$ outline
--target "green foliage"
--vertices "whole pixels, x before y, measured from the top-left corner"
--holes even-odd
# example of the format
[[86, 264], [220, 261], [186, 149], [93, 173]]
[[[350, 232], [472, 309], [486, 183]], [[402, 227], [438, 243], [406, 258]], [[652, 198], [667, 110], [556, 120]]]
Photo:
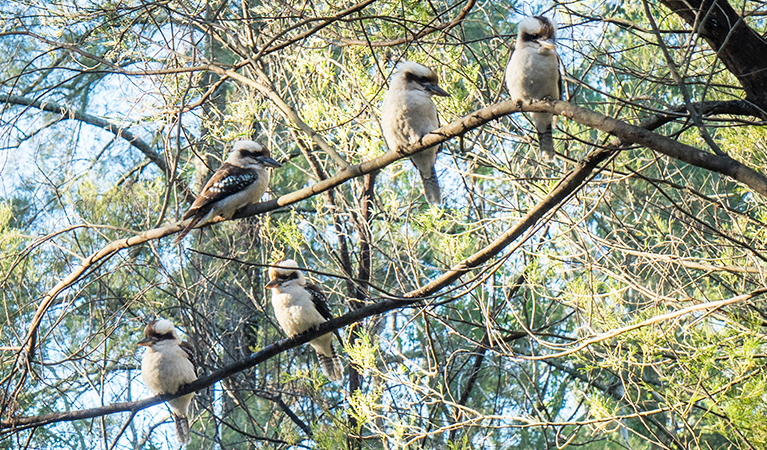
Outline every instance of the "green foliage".
[[[2, 66], [3, 197], [0, 201], [0, 232], [2, 420], [136, 400], [148, 395], [138, 377], [141, 354], [135, 344], [147, 319], [170, 317], [198, 350], [199, 375], [210, 373], [285, 338], [272, 314], [265, 265], [293, 257], [326, 293], [333, 316], [420, 288], [478, 253], [542, 204], [579, 159], [612, 141], [609, 135], [560, 116], [554, 131], [559, 162], [543, 163], [528, 116], [514, 113], [445, 142], [437, 166], [446, 203], [431, 207], [424, 202], [419, 178], [409, 160], [398, 161], [377, 172], [369, 206], [363, 177], [257, 217], [219, 223], [194, 231], [177, 247], [166, 237], [89, 260], [108, 244], [178, 220], [188, 207], [186, 187], [198, 192], [238, 138], [262, 141], [284, 166], [271, 171], [269, 198], [305, 188], [343, 169], [322, 147], [327, 144], [350, 165], [370, 160], [386, 152], [379, 124], [380, 107], [397, 61], [408, 58], [433, 68], [450, 97], [434, 98], [443, 124], [508, 98], [502, 76], [521, 14], [555, 15], [559, 23], [558, 42], [571, 102], [634, 125], [665, 113], [671, 119], [653, 131], [711, 153], [705, 131], [723, 152], [760, 173], [767, 171], [765, 128], [746, 114], [701, 113], [699, 125], [685, 111], [686, 100], [640, 2], [547, 4], [491, 1], [463, 2], [377, 1], [341, 17], [338, 3], [197, 3], [173, 2], [78, 2], [33, 5], [11, 2], [0, 7]], [[335, 344], [347, 367], [359, 374], [359, 390], [326, 380], [309, 345], [293, 348], [196, 394], [191, 448], [586, 448], [762, 448], [766, 446], [763, 323], [767, 314], [760, 294], [721, 308], [701, 309], [666, 320], [654, 320], [687, 307], [757, 292], [763, 288], [766, 206], [762, 195], [724, 176], [641, 147], [625, 146], [576, 192], [505, 249], [419, 303], [368, 318], [342, 333], [345, 345]], [[47, 425], [30, 431], [1, 430], [0, 448], [169, 448], [176, 444], [166, 406], [137, 413]], [[649, 5], [691, 103], [742, 100], [744, 90], [713, 49], [674, 14], [659, 5]], [[39, 322], [37, 353], [27, 373], [17, 365], [28, 331], [51, 289], [83, 263], [88, 269], [57, 294]], [[750, 12], [745, 23], [763, 34], [763, 4], [743, 1], [735, 9]], [[67, 114], [40, 110], [31, 100], [67, 107]], [[163, 170], [148, 158], [147, 147], [166, 163]], [[471, 5], [461, 23], [445, 26]], [[134, 141], [116, 135], [117, 129], [131, 131]], [[651, 324], [618, 333], [614, 332], [649, 320]], [[362, 263], [370, 255], [369, 280]]]

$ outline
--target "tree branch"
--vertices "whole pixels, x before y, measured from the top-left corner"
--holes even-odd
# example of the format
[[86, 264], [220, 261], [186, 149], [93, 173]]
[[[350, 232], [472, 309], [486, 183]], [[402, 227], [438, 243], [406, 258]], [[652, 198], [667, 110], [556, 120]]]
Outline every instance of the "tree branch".
[[[308, 342], [318, 337], [371, 316], [410, 306], [420, 301], [420, 298], [412, 298], [412, 292], [399, 299], [392, 298], [351, 311], [344, 315], [325, 322], [317, 327], [291, 338], [286, 338], [268, 346], [246, 358], [237, 361], [181, 387], [178, 392], [172, 395], [163, 395], [133, 402], [120, 402], [100, 407], [74, 411], [54, 413], [38, 416], [13, 418], [6, 420], [0, 420], [0, 435], [59, 422], [89, 419], [120, 412], [135, 412], [177, 397], [204, 389], [227, 377], [250, 368], [283, 352]], [[543, 359], [558, 358], [579, 351], [588, 346], [636, 329], [676, 319], [695, 312], [716, 310], [728, 305], [750, 300], [765, 293], [767, 289], [760, 289], [745, 295], [723, 300], [695, 305], [651, 318], [639, 323], [612, 330], [585, 340], [571, 350], [551, 355], [532, 356], [528, 359]]]
[[765, 72], [764, 63], [767, 59], [767, 42], [758, 33], [748, 26], [744, 20], [726, 0], [660, 0], [664, 5], [681, 18], [701, 37], [705, 40], [725, 66], [740, 82], [746, 94], [746, 98], [764, 111], [767, 111], [767, 92], [764, 88], [767, 83], [767, 72]]
[[[724, 115], [749, 115], [759, 119], [763, 119], [767, 118], [764, 112], [749, 101], [741, 100], [733, 100], [729, 101], [713, 101], [693, 102], [691, 106], [700, 111], [701, 116]], [[641, 126], [649, 130], [653, 130], [657, 128], [680, 118], [688, 117], [686, 104], [671, 109], [663, 114], [657, 114], [649, 119], [643, 120]]]
[[440, 31], [446, 32], [461, 23], [469, 13], [476, 3], [476, 0], [469, 0], [466, 5], [453, 20], [435, 25], [427, 25], [421, 30], [396, 39], [381, 41], [374, 41], [355, 39], [348, 39], [332, 31], [329, 32], [336, 37], [334, 44], [345, 46], [363, 46], [371, 48], [376, 47], [390, 47], [409, 43], [417, 41], [427, 35]]
[[550, 112], [554, 114], [561, 115], [580, 124], [606, 132], [615, 136], [625, 142], [637, 144], [695, 166], [730, 177], [737, 181], [746, 185], [763, 196], [767, 197], [767, 177], [726, 155], [715, 155], [684, 144], [662, 135], [651, 132], [644, 128], [632, 125], [562, 101], [539, 101], [525, 107], [525, 111], [540, 112]]
[[[340, 185], [349, 180], [381, 169], [394, 162], [458, 136], [498, 118], [518, 111], [547, 112], [564, 116], [576, 122], [614, 135], [623, 141], [642, 145], [648, 148], [696, 166], [728, 176], [748, 186], [767, 198], [767, 177], [730, 157], [714, 155], [647, 130], [562, 101], [548, 100], [526, 104], [510, 101], [506, 101], [483, 108], [438, 129], [423, 137], [419, 143], [397, 151], [390, 151], [372, 160], [345, 167], [332, 176], [307, 187], [281, 196], [276, 199], [246, 207], [239, 211], [233, 218], [250, 217], [301, 201]], [[466, 272], [490, 259], [494, 254], [501, 250], [579, 186], [597, 165], [611, 154], [614, 150], [602, 150], [589, 155], [564, 179], [560, 185], [525, 217], [524, 224], [506, 232], [480, 254], [474, 255], [451, 269], [440, 277], [412, 294], [413, 297], [422, 297], [427, 290], [433, 292], [457, 279]], [[50, 290], [42, 300], [30, 325], [17, 361], [25, 364], [31, 360], [36, 345], [37, 329], [44, 315], [62, 291], [77, 281], [89, 268], [123, 249], [131, 247], [178, 232], [183, 229], [183, 223], [171, 224], [112, 242], [100, 250], [85, 258], [79, 267]]]
[[3, 434], [64, 421], [83, 420], [121, 412], [131, 412], [138, 411], [174, 398], [204, 389], [232, 375], [250, 368], [275, 356], [280, 353], [308, 342], [320, 336], [359, 321], [367, 317], [394, 309], [408, 306], [418, 300], [406, 300], [388, 299], [383, 301], [354, 310], [342, 316], [323, 323], [319, 326], [292, 338], [286, 338], [268, 346], [246, 358], [237, 361], [181, 387], [174, 395], [161, 395], [133, 402], [120, 402], [100, 407], [74, 411], [53, 413], [40, 416], [13, 418], [6, 420], [0, 420], [0, 428]]
[[44, 111], [59, 114], [65, 118], [75, 120], [101, 128], [125, 140], [140, 151], [164, 173], [168, 174], [168, 167], [163, 157], [154, 151], [151, 146], [123, 127], [112, 123], [108, 121], [92, 115], [77, 111], [71, 108], [61, 106], [53, 102], [36, 100], [29, 99], [25, 97], [13, 95], [0, 95], [0, 102], [17, 105], [28, 106]]
[[294, 413], [290, 408], [282, 399], [280, 394], [263, 391], [256, 391], [255, 395], [274, 403], [287, 415], [289, 419], [299, 427], [309, 436], [313, 436], [311, 428]]
[[580, 187], [596, 167], [600, 163], [615, 153], [618, 149], [598, 149], [589, 155], [572, 171], [562, 180], [558, 186], [524, 216], [515, 226], [508, 230], [487, 246], [459, 263], [434, 280], [420, 288], [405, 294], [409, 298], [418, 298], [427, 296], [452, 283], [471, 270], [478, 267], [488, 261], [532, 227], [547, 213]]

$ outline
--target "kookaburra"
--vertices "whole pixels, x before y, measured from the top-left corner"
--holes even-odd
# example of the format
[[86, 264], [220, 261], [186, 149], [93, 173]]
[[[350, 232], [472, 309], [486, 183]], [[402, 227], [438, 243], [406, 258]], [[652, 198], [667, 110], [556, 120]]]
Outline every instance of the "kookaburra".
[[280, 163], [270, 157], [269, 149], [258, 143], [248, 140], [241, 140], [234, 143], [232, 151], [224, 162], [207, 183], [200, 194], [190, 208], [184, 215], [182, 220], [189, 221], [176, 239], [176, 243], [180, 242], [192, 229], [206, 224], [219, 216], [227, 220], [231, 219], [238, 210], [250, 204], [259, 202], [268, 187], [269, 177], [268, 167], [281, 167]]
[[[315, 327], [332, 318], [327, 302], [326, 297], [319, 287], [307, 281], [304, 275], [294, 260], [288, 259], [276, 263], [269, 270], [269, 276], [270, 280], [266, 287], [271, 288], [273, 309], [278, 322], [285, 333], [291, 337]], [[322, 372], [331, 380], [336, 381], [341, 380], [343, 376], [343, 369], [340, 359], [336, 353], [333, 344], [333, 334], [329, 333], [308, 342], [316, 351]]]
[[[186, 342], [181, 340], [172, 322], [166, 319], [160, 319], [149, 322], [144, 331], [144, 339], [139, 341], [138, 345], [147, 347], [143, 357], [141, 369], [143, 381], [149, 390], [156, 395], [176, 393], [180, 387], [197, 379], [195, 368], [194, 349]], [[190, 431], [188, 419], [190, 414], [189, 409], [194, 393], [190, 393], [168, 401], [174, 418], [179, 443], [186, 444], [190, 439]]]
[[[389, 90], [383, 101], [381, 123], [384, 137], [390, 150], [394, 151], [418, 143], [420, 139], [439, 126], [436, 106], [432, 100], [432, 96], [450, 96], [447, 92], [439, 87], [436, 73], [423, 65], [413, 62], [407, 61], [400, 64], [391, 80]], [[437, 158], [438, 146], [434, 146], [411, 156], [411, 160], [418, 170], [423, 183], [426, 200], [431, 204], [441, 204], [441, 193], [434, 164]]]
[[[547, 99], [560, 99], [562, 90], [558, 56], [556, 52], [555, 34], [557, 29], [557, 23], [542, 16], [525, 17], [519, 24], [516, 45], [506, 69], [505, 79], [512, 100], [528, 102], [532, 100]], [[552, 115], [545, 113], [530, 113], [537, 131], [542, 156], [548, 159], [555, 157], [552, 133]]]

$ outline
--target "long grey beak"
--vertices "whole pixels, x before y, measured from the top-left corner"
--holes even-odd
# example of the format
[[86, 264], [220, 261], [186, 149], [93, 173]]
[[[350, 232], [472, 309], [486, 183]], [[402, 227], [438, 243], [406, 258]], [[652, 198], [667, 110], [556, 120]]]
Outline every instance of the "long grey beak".
[[552, 39], [542, 39], [538, 41], [541, 46], [545, 49], [554, 50], [556, 49], [556, 44], [554, 40]]
[[434, 95], [446, 97], [450, 96], [451, 95], [437, 85], [435, 84], [425, 83], [423, 85], [427, 92], [429, 92]]
[[270, 157], [269, 157], [261, 156], [263, 157], [258, 157], [259, 160], [268, 166], [273, 167], [282, 167], [282, 165], [278, 162]]

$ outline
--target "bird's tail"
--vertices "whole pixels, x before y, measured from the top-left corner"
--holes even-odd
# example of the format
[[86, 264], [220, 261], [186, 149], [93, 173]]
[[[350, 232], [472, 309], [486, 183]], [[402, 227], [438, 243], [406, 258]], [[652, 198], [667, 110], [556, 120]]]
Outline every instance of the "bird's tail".
[[437, 176], [436, 171], [432, 166], [431, 175], [427, 177], [423, 173], [419, 171], [424, 188], [424, 192], [427, 202], [432, 205], [439, 205], [442, 200], [441, 195], [441, 191]]
[[340, 358], [331, 346], [331, 356], [319, 353], [317, 353], [319, 364], [324, 374], [332, 381], [340, 381], [343, 377], [343, 367]]
[[182, 239], [203, 219], [206, 214], [198, 215], [193, 216], [189, 222], [174, 240], [174, 245], [178, 245]]
[[552, 129], [552, 116], [549, 114], [534, 114], [534, 120], [538, 133], [538, 137], [540, 148], [540, 154], [543, 159], [550, 161], [555, 158], [555, 154]]
[[174, 413], [173, 415], [176, 427], [177, 437], [179, 443], [183, 444], [187, 444], [190, 440], [190, 432], [189, 423], [187, 417], [180, 416]]

